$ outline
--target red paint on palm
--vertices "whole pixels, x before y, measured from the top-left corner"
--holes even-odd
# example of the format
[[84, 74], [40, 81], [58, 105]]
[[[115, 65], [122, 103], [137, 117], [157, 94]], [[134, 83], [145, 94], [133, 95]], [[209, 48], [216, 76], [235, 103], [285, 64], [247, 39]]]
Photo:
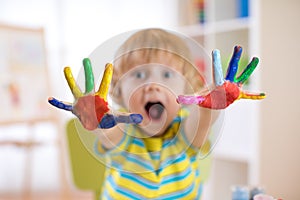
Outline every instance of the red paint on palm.
[[225, 81], [223, 85], [221, 86], [216, 87], [215, 89], [205, 96], [204, 95], [204, 99], [201, 103], [197, 104], [202, 107], [214, 109], [224, 109], [234, 102], [236, 100], [237, 100], [240, 94], [240, 89], [237, 85], [236, 83], [228, 82], [230, 81]]
[[97, 128], [100, 122], [104, 115], [105, 114], [109, 111], [108, 104], [104, 99], [96, 95], [95, 96], [91, 95], [87, 95], [79, 98], [78, 99], [74, 107], [73, 113], [79, 118], [82, 124], [85, 128], [89, 130], [93, 130]]

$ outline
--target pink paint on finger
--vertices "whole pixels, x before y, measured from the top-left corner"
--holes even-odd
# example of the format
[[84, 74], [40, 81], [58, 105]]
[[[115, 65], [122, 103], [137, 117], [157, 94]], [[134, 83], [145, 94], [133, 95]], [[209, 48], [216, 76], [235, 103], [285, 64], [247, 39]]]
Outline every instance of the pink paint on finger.
[[180, 104], [188, 105], [197, 104], [197, 105], [203, 102], [206, 99], [202, 96], [191, 96], [179, 95], [177, 99], [177, 102]]

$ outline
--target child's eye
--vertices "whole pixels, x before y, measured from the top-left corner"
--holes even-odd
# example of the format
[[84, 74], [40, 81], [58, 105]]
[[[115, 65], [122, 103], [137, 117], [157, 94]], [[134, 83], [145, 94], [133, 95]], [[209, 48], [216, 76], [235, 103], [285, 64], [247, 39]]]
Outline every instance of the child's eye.
[[136, 71], [135, 77], [138, 79], [144, 79], [146, 76], [145, 72], [141, 71], [137, 72]]
[[167, 71], [163, 73], [163, 77], [166, 78], [171, 78], [172, 77], [172, 73], [168, 71]]

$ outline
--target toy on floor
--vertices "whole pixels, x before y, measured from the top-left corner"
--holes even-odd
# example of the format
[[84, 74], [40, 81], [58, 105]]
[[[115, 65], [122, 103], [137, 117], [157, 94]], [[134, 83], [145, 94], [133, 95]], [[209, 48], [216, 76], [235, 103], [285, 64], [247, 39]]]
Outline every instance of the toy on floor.
[[260, 195], [255, 195], [253, 199], [254, 200], [283, 200], [281, 199], [275, 199], [274, 197], [264, 194], [258, 194]]
[[237, 77], [236, 76], [238, 69], [238, 65], [242, 52], [242, 47], [236, 45], [231, 59], [229, 65], [226, 77], [224, 80], [223, 74], [220, 54], [219, 50], [214, 50], [212, 54], [213, 60], [213, 79], [215, 88], [207, 94], [191, 96], [181, 95], [177, 98], [178, 103], [187, 105], [192, 104], [197, 104], [201, 107], [209, 108], [214, 109], [223, 109], [227, 107], [235, 101], [241, 99], [250, 99], [259, 100], [265, 98], [265, 93], [252, 93], [246, 92], [242, 90], [242, 86], [248, 79], [257, 66], [259, 59], [255, 57], [252, 60], [242, 73]]
[[131, 123], [136, 124], [141, 123], [143, 118], [140, 114], [114, 115], [109, 113], [110, 110], [107, 101], [107, 97], [108, 91], [110, 84], [112, 78], [113, 68], [112, 64], [107, 64], [98, 91], [94, 92], [94, 77], [91, 64], [90, 59], [86, 58], [83, 61], [85, 76], [85, 92], [83, 93], [77, 85], [71, 71], [70, 67], [65, 67], [64, 70], [65, 77], [67, 81], [71, 91], [75, 99], [74, 106], [70, 103], [63, 102], [51, 97], [47, 100], [50, 104], [58, 108], [63, 110], [70, 111], [78, 117], [85, 128], [89, 130], [93, 130], [97, 128], [110, 128], [114, 126], [119, 123]]
[[232, 200], [281, 200], [283, 199], [278, 199], [266, 194], [264, 190], [262, 188], [258, 188], [256, 187], [252, 188], [252, 189], [246, 186], [236, 186], [232, 188]]

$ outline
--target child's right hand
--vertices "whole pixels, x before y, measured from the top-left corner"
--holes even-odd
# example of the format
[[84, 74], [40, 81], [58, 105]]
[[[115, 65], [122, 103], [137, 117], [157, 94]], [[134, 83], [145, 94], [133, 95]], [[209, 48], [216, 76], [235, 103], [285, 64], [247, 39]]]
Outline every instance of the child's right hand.
[[110, 128], [114, 126], [118, 123], [132, 123], [136, 124], [141, 123], [143, 118], [140, 114], [136, 114], [120, 115], [116, 116], [109, 113], [110, 109], [109, 109], [107, 101], [107, 97], [108, 91], [112, 76], [113, 70], [112, 64], [107, 64], [105, 68], [104, 74], [102, 78], [101, 83], [97, 92], [94, 91], [94, 77], [90, 60], [86, 57], [83, 61], [85, 76], [85, 93], [83, 93], [77, 85], [71, 71], [70, 67], [65, 67], [64, 71], [65, 77], [72, 92], [75, 99], [74, 105], [60, 101], [52, 97], [47, 100], [50, 104], [60, 109], [70, 111], [78, 117], [84, 127], [89, 130], [93, 130], [97, 128]]

